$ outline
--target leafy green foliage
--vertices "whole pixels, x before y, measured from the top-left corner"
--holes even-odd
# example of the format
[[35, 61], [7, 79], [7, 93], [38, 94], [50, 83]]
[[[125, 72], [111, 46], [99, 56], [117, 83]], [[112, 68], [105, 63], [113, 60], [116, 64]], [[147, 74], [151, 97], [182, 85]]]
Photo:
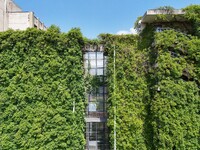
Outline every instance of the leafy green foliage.
[[161, 6], [155, 9], [161, 10], [172, 11], [175, 9], [171, 6]]
[[143, 33], [140, 33], [138, 45], [138, 49], [143, 50], [143, 49], [147, 49], [147, 48], [151, 47], [152, 44], [154, 40], [154, 36], [153, 36], [155, 31], [154, 27], [151, 25], [147, 25], [143, 31], [141, 32]]
[[[84, 117], [85, 103], [84, 92], [102, 83], [94, 77], [86, 76], [84, 80], [83, 74], [82, 49], [85, 43], [95, 45], [104, 44], [108, 57], [107, 76], [109, 95], [107, 106], [109, 116], [108, 121], [108, 126], [110, 130], [110, 140], [111, 148], [113, 148], [114, 134], [114, 115], [116, 115], [117, 149], [162, 150], [182, 150], [186, 149], [195, 150], [200, 149], [199, 143], [199, 131], [200, 123], [199, 108], [200, 98], [199, 94], [200, 80], [200, 15], [200, 5], [192, 5], [185, 8], [185, 17], [188, 21], [189, 25], [193, 24], [193, 33], [188, 26], [172, 23], [168, 23], [169, 27], [174, 27], [174, 30], [167, 30], [159, 33], [155, 33], [155, 27], [149, 23], [140, 35], [118, 35], [102, 34], [99, 37], [101, 41], [84, 39], [78, 29], [73, 29], [66, 34], [61, 33], [59, 28], [55, 26], [51, 26], [47, 31], [41, 31], [34, 29], [29, 29], [26, 31], [8, 31], [0, 34], [0, 128], [0, 149], [10, 150], [41, 149], [84, 149], [85, 142], [84, 135], [84, 127], [85, 129]], [[167, 15], [171, 15], [172, 8], [164, 7], [159, 9], [170, 11]], [[115, 64], [116, 73], [114, 77], [114, 50], [116, 51]], [[158, 19], [163, 20], [167, 17], [162, 14]], [[188, 32], [180, 33], [188, 29]], [[116, 114], [113, 112], [116, 106]], [[184, 27], [178, 31], [176, 29]]]
[[199, 51], [198, 45], [200, 41], [197, 37], [192, 36], [183, 34], [172, 30], [167, 30], [169, 31], [164, 31], [155, 35], [155, 46], [154, 48], [157, 53], [157, 57], [154, 61], [155, 66], [151, 68], [153, 73], [149, 76], [154, 80], [154, 85], [152, 85], [153, 92], [151, 92], [152, 99], [151, 106], [152, 121], [154, 140], [154, 145], [156, 149], [181, 149], [190, 149], [194, 150], [199, 149], [199, 145], [198, 140], [199, 136], [200, 118], [198, 112], [199, 105], [200, 101], [199, 90], [199, 59], [197, 59]]
[[[85, 126], [84, 119], [85, 100], [84, 95], [84, 85], [82, 63], [82, 53], [83, 39], [79, 29], [73, 29], [66, 34], [61, 33], [57, 27], [53, 26], [48, 31], [42, 31], [34, 29], [29, 29], [25, 31], [8, 31], [0, 34], [0, 119], [0, 149], [9, 150], [16, 149], [20, 150], [35, 149], [47, 150], [48, 149], [84, 149], [85, 142], [84, 135], [84, 130]], [[73, 107], [75, 107], [75, 111], [73, 113]]]
[[134, 24], [134, 28], [137, 29], [139, 25], [139, 22], [142, 18], [142, 16], [139, 16], [135, 22]]
[[200, 82], [199, 73], [200, 61], [199, 63], [200, 57], [199, 56], [200, 52], [199, 47], [200, 43], [200, 39], [194, 36], [188, 35], [174, 31], [175, 30], [169, 30], [161, 33], [157, 33], [155, 36], [155, 47], [157, 51], [157, 55], [159, 56], [156, 63], [161, 62], [162, 62], [156, 69], [157, 77], [161, 79], [163, 78], [160, 76], [166, 77], [166, 76], [174, 78], [179, 78], [183, 76], [187, 76], [188, 80], [193, 80], [197, 82], [198, 85]]
[[[105, 34], [101, 35], [101, 39], [105, 45], [109, 60], [108, 63], [108, 82], [109, 88], [108, 109], [109, 115], [108, 124], [110, 131], [110, 142], [113, 148], [114, 134], [114, 114], [116, 117], [117, 149], [150, 149], [167, 150], [178, 149], [176, 150], [188, 149], [195, 150], [200, 148], [199, 143], [199, 133], [200, 121], [199, 110], [200, 97], [199, 93], [200, 81], [200, 67], [199, 56], [200, 38], [193, 35], [198, 35], [198, 24], [195, 29], [196, 34], [185, 34], [191, 32], [189, 27], [186, 33], [187, 27], [182, 29], [180, 25], [172, 29], [157, 33], [155, 33], [155, 28], [153, 24], [148, 24], [139, 36], [129, 35], [124, 35], [120, 36]], [[192, 19], [197, 25], [199, 18], [199, 6], [190, 6], [185, 9], [189, 26]], [[113, 55], [115, 49], [116, 53], [116, 76], [113, 75], [114, 60]], [[116, 115], [114, 110], [116, 106]], [[173, 23], [172, 27], [177, 24]]]
[[185, 12], [185, 16], [184, 14], [185, 18], [186, 18], [190, 21], [192, 21], [193, 27], [195, 30], [194, 29], [195, 35], [198, 35], [196, 36], [200, 37], [200, 5], [191, 5], [183, 9]]
[[154, 10], [158, 10], [162, 12], [162, 14], [158, 14], [156, 20], [160, 20], [169, 21], [167, 16], [170, 14], [170, 16], [175, 17], [173, 14], [174, 10], [174, 8], [170, 6], [162, 6], [157, 8]]
[[[114, 133], [114, 123], [113, 125], [114, 117], [114, 108], [116, 105], [116, 118], [117, 126], [116, 130], [117, 134], [117, 149], [146, 149], [145, 140], [145, 129], [144, 127], [146, 111], [146, 104], [148, 99], [149, 93], [148, 95], [147, 85], [145, 77], [145, 73], [147, 70], [146, 57], [146, 53], [141, 51], [137, 51], [137, 46], [138, 36], [132, 35], [128, 35], [116, 36], [107, 34], [101, 36], [106, 45], [106, 50], [108, 54], [108, 80], [109, 90], [108, 109], [109, 117], [108, 126], [111, 130], [110, 137], [110, 142], [113, 147]], [[116, 77], [113, 77], [114, 72], [113, 68], [114, 64], [113, 55], [114, 49], [116, 52]], [[117, 88], [113, 89], [115, 83], [116, 87]]]
[[154, 144], [157, 149], [167, 149], [165, 150], [177, 149], [181, 150], [184, 149], [188, 149], [195, 150], [200, 148], [198, 143], [199, 131], [199, 124], [200, 120], [198, 112], [199, 106], [199, 100], [200, 98], [198, 93], [199, 89], [194, 82], [186, 82], [182, 80], [174, 80], [167, 78], [160, 81], [157, 86], [159, 85], [160, 91], [155, 94], [152, 102], [152, 106], [151, 110], [153, 115], [153, 119], [152, 123], [154, 131]]

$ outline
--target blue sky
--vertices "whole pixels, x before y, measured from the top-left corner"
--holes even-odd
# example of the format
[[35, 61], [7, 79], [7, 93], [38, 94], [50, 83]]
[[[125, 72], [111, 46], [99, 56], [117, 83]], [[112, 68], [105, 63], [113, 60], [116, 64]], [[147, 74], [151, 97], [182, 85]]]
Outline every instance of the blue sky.
[[171, 6], [178, 9], [183, 8], [191, 4], [200, 4], [200, 0], [14, 0], [24, 11], [33, 11], [38, 18], [48, 26], [54, 24], [60, 27], [61, 31], [66, 32], [74, 27], [80, 27], [83, 35], [89, 38], [95, 38], [101, 33], [110, 33], [114, 34], [122, 32], [130, 33], [133, 31], [132, 28], [138, 16], [142, 16], [147, 9], [151, 9], [156, 8], [162, 6]]

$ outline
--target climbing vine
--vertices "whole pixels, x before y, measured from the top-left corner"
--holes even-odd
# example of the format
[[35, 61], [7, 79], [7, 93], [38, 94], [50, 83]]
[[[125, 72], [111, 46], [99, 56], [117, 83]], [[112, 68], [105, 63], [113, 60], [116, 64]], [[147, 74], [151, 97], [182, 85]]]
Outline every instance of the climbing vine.
[[79, 29], [73, 29], [67, 33], [61, 33], [57, 27], [53, 26], [46, 31], [42, 31], [35, 29], [29, 29], [25, 31], [14, 31], [10, 30], [0, 34], [0, 118], [0, 149], [8, 150], [12, 150], [42, 149], [46, 150], [63, 149], [84, 149], [85, 142], [84, 135], [85, 126], [84, 119], [85, 102], [84, 93], [84, 87], [82, 63], [82, 55], [83, 39]]
[[187, 7], [182, 10], [185, 11], [185, 15], [184, 15], [186, 19], [187, 19], [192, 22], [193, 27], [194, 31], [193, 33], [197, 36], [200, 37], [200, 5], [191, 5]]
[[[146, 110], [146, 105], [149, 96], [147, 88], [147, 82], [145, 78], [145, 74], [147, 70], [146, 51], [137, 51], [138, 36], [132, 35], [124, 35], [120, 36], [110, 35], [101, 35], [102, 40], [105, 42], [105, 47], [108, 54], [108, 80], [109, 90], [108, 109], [109, 117], [108, 126], [111, 130], [110, 137], [110, 142], [113, 147], [114, 135], [114, 115], [116, 115], [116, 130], [117, 136], [116, 135], [117, 143], [117, 149], [146, 149], [145, 140], [145, 130], [146, 130], [144, 126], [145, 122]], [[113, 77], [114, 72], [114, 59], [116, 59], [115, 67], [116, 73], [116, 77]], [[116, 52], [116, 58], [113, 57], [114, 49]], [[116, 107], [116, 114], [114, 112], [114, 107]]]
[[[156, 24], [148, 24], [138, 37], [138, 35], [121, 35], [121, 36], [105, 34], [101, 35], [101, 39], [105, 45], [109, 60], [108, 63], [108, 83], [109, 87], [108, 110], [109, 114], [108, 125], [110, 129], [110, 143], [113, 148], [114, 138], [114, 129], [116, 133], [117, 149], [170, 149], [190, 149], [195, 150], [200, 148], [198, 142], [199, 136], [200, 118], [198, 111], [200, 101], [199, 92], [200, 81], [199, 76], [200, 61], [199, 53], [200, 41], [198, 34], [199, 6], [196, 5], [185, 8], [185, 17], [189, 19], [187, 21], [187, 27], [184, 23], [180, 26], [176, 23], [170, 24], [166, 22], [165, 26], [170, 26], [164, 31], [156, 33]], [[113, 76], [114, 72], [114, 50], [116, 51], [115, 64], [116, 68], [115, 77]], [[196, 24], [194, 29], [188, 28], [191, 24], [191, 20]], [[116, 116], [116, 131], [114, 127], [114, 116]], [[116, 113], [114, 110], [116, 107]]]
[[[164, 13], [159, 17], [159, 21], [163, 19], [168, 27], [165, 31], [155, 33], [156, 24], [148, 24], [142, 32], [138, 35], [121, 35], [101, 34], [98, 40], [88, 40], [83, 38], [79, 29], [73, 29], [67, 33], [61, 33], [58, 27], [52, 26], [46, 31], [42, 31], [34, 29], [29, 29], [25, 31], [14, 31], [10, 30], [0, 34], [0, 149], [10, 150], [43, 149], [67, 149], [71, 150], [78, 149], [84, 149], [85, 143], [84, 130], [85, 132], [84, 113], [86, 104], [84, 91], [89, 90], [102, 83], [94, 77], [88, 76], [84, 77], [83, 72], [82, 49], [85, 44], [103, 44], [105, 48], [105, 55], [108, 55], [107, 74], [107, 81], [109, 94], [107, 104], [108, 116], [109, 138], [112, 150], [114, 146], [114, 116], [116, 116], [116, 133], [117, 149], [122, 150], [144, 150], [148, 149], [152, 150], [156, 149], [161, 150], [176, 150], [188, 149], [193, 150], [200, 149], [199, 140], [199, 130], [200, 124], [199, 107], [200, 99], [199, 95], [200, 79], [200, 12], [200, 5], [192, 5], [183, 9], [187, 25], [168, 22]], [[170, 16], [173, 9], [170, 7], [163, 7], [158, 9], [168, 10]], [[136, 22], [135, 26], [139, 25], [139, 20], [141, 16]], [[117, 55], [114, 57], [114, 50]]]
[[199, 137], [199, 126], [200, 118], [198, 112], [199, 102], [200, 104], [199, 90], [198, 85], [199, 87], [199, 60], [195, 54], [199, 53], [199, 49], [195, 45], [200, 42], [198, 38], [190, 35], [186, 35], [172, 30], [167, 30], [169, 31], [164, 31], [155, 35], [155, 46], [154, 48], [157, 53], [157, 57], [154, 61], [154, 65], [152, 69], [151, 79], [153, 79], [155, 84], [151, 87], [154, 91], [151, 96], [152, 96], [151, 109], [154, 140], [154, 145], [156, 149], [199, 149], [198, 139]]

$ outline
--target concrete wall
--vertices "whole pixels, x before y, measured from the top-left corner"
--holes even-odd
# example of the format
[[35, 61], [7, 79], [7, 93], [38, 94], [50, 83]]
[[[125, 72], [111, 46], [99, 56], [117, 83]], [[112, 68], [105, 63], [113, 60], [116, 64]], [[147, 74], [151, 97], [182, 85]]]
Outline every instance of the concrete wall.
[[[48, 29], [46, 27], [37, 17], [33, 16], [33, 24], [35, 25], [32, 25], [38, 29], [45, 30]], [[30, 23], [31, 25], [31, 22]]]
[[9, 21], [9, 16], [8, 12], [16, 12], [16, 11], [18, 12], [22, 11], [20, 7], [15, 4], [12, 0], [0, 0], [0, 31], [6, 31], [9, 27], [8, 23]]
[[42, 30], [46, 30], [46, 28], [42, 22], [38, 19], [35, 17], [33, 12], [23, 12], [21, 8], [12, 0], [0, 0], [0, 32], [3, 31], [5, 31], [9, 29], [20, 30], [26, 30], [24, 29], [35, 27]]
[[16, 4], [16, 3], [11, 0], [7, 0], [7, 11], [10, 12], [18, 12], [23, 10]]
[[18, 12], [20, 13], [9, 13], [9, 19], [8, 28], [16, 30], [26, 30], [29, 26], [30, 28], [29, 18], [29, 14], [31, 13], [27, 12], [20, 12], [22, 13]]
[[4, 0], [0, 0], [0, 31], [3, 31], [4, 25]]
[[3, 31], [4, 26], [3, 25], [3, 12], [4, 11], [0, 10], [0, 31]]

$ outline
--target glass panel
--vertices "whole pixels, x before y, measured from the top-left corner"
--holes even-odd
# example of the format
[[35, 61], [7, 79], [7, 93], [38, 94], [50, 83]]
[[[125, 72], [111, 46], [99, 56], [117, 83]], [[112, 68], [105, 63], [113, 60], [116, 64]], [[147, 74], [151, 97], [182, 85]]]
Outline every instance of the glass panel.
[[106, 100], [108, 99], [108, 95], [106, 94], [104, 94], [105, 101]]
[[97, 59], [103, 59], [103, 52], [97, 52]]
[[85, 60], [84, 63], [84, 68], [88, 68], [88, 60]]
[[97, 60], [97, 69], [99, 67], [103, 67], [103, 60]]
[[103, 131], [104, 127], [104, 124], [106, 123], [101, 122], [97, 124], [98, 129], [102, 129]]
[[83, 55], [84, 59], [84, 60], [88, 59], [88, 53], [86, 53]]
[[103, 102], [103, 94], [97, 94], [97, 96], [96, 101], [99, 102]]
[[96, 101], [96, 95], [90, 95], [89, 98], [90, 103], [92, 100], [92, 102]]
[[107, 72], [106, 67], [104, 69], [104, 74], [106, 77]]
[[89, 68], [96, 68], [96, 60], [89, 60]]
[[107, 59], [104, 59], [104, 63], [106, 67], [107, 61]]
[[103, 75], [103, 69], [97, 69], [97, 75]]
[[95, 141], [96, 139], [95, 133], [92, 133], [89, 138], [91, 141]]
[[93, 112], [97, 110], [97, 104], [93, 102], [90, 102], [89, 105], [89, 111], [92, 112]]
[[89, 59], [96, 59], [96, 53], [94, 52], [89, 52]]
[[[105, 145], [103, 144], [99, 144], [99, 141], [98, 144], [98, 150], [105, 150]], [[103, 143], [102, 141], [101, 143]], [[106, 148], [106, 150], [107, 150], [107, 149]]]
[[96, 110], [99, 111], [103, 111], [104, 110], [103, 107], [103, 102], [97, 102], [96, 105]]
[[90, 69], [89, 71], [90, 75], [96, 75], [96, 69]]
[[98, 134], [97, 139], [98, 140], [103, 140], [104, 138], [104, 134], [102, 130], [101, 133]]
[[98, 111], [102, 112], [104, 109], [104, 102], [89, 102], [89, 107], [88, 105], [89, 112], [94, 112]]
[[91, 123], [93, 122], [89, 123], [89, 140], [94, 141], [96, 140], [96, 133], [97, 135], [96, 130], [96, 123]]
[[101, 86], [100, 88], [99, 86], [98, 93], [103, 93], [103, 87]]
[[87, 138], [88, 142], [88, 146], [94, 149], [97, 149], [98, 146], [98, 149], [105, 150], [106, 148], [106, 144], [108, 143], [104, 143], [107, 141], [107, 133], [105, 123], [100, 122], [96, 123], [98, 122], [89, 122], [91, 123], [87, 123], [87, 132], [88, 130], [87, 134], [89, 137]]
[[108, 93], [108, 90], [106, 86], [104, 88], [104, 93]]

